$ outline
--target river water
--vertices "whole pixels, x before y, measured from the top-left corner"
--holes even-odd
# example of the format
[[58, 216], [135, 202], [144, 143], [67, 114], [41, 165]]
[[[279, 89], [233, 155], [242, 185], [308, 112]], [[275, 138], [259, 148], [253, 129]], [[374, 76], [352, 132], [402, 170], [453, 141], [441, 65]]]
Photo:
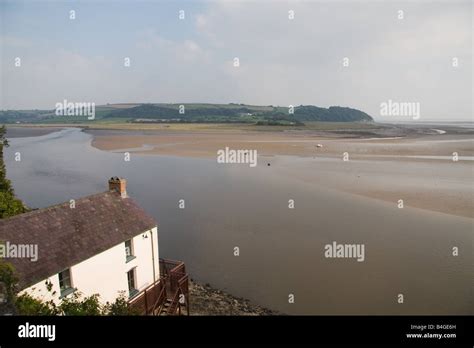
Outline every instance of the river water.
[[[124, 154], [101, 151], [90, 146], [92, 135], [70, 128], [39, 136], [12, 138], [5, 155], [8, 176], [12, 181], [17, 194], [29, 207], [43, 207], [106, 190], [108, 177], [114, 176], [125, 177], [128, 182], [127, 191], [158, 223], [160, 257], [183, 260], [192, 278], [250, 300], [255, 303], [290, 314], [465, 314], [473, 312], [473, 263], [472, 250], [473, 220], [419, 209], [396, 209], [393, 204], [340, 192], [297, 179], [301, 173], [292, 172], [309, 170], [301, 159], [282, 159], [269, 166], [261, 158], [256, 169], [245, 165], [221, 165], [214, 160], [131, 154], [131, 161], [124, 161]], [[324, 246], [333, 242], [365, 245], [365, 260], [361, 262], [348, 258], [331, 259], [324, 256]], [[289, 199], [294, 199], [295, 209], [288, 209]], [[454, 246], [459, 247], [459, 256], [451, 255]], [[180, 199], [185, 200], [185, 209], [178, 208]], [[22, 161], [15, 161], [14, 156], [19, 152]], [[398, 304], [399, 294], [403, 294], [404, 302]], [[289, 303], [289, 295], [294, 295], [294, 303]], [[234, 255], [237, 246], [240, 255]]]

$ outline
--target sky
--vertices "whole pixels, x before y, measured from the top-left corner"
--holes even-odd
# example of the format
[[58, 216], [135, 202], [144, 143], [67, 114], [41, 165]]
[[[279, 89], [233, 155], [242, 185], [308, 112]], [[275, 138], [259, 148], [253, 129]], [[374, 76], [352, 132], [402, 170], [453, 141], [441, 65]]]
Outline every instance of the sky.
[[[286, 106], [290, 105], [345, 106], [359, 109], [381, 121], [397, 120], [395, 116], [380, 116], [381, 104], [389, 101], [419, 103], [421, 116], [419, 120], [457, 121], [473, 120], [473, 8], [472, 1], [300, 1], [115, 1], [0, 1], [0, 50], [1, 62], [0, 109], [54, 109], [55, 104], [64, 100], [75, 102], [93, 102], [97, 105], [122, 102], [223, 103], [237, 103]], [[124, 66], [125, 58], [130, 58], [130, 66]], [[180, 10], [184, 11], [184, 19], [179, 18]], [[75, 11], [75, 19], [70, 19], [71, 11]], [[236, 57], [240, 66], [234, 66]]]

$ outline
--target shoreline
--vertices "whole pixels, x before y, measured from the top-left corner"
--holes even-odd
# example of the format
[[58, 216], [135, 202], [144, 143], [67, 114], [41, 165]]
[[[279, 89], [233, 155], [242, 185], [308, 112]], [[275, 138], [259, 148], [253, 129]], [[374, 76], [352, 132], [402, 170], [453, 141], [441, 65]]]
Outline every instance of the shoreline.
[[191, 279], [189, 284], [190, 298], [190, 316], [197, 316], [255, 316], [278, 315], [285, 315], [285, 314], [255, 304], [244, 298], [234, 296], [224, 291], [214, 288], [208, 284], [201, 284]]

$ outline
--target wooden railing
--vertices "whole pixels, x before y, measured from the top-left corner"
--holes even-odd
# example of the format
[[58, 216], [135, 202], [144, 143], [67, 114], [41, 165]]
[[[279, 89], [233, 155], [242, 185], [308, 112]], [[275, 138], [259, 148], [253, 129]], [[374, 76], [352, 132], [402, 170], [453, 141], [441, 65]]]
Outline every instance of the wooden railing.
[[158, 280], [140, 292], [132, 298], [129, 302], [129, 306], [136, 311], [142, 315], [152, 315], [156, 303], [160, 301], [160, 295], [162, 298], [164, 290], [166, 291], [164, 284], [159, 280]]
[[142, 315], [158, 315], [162, 314], [175, 315], [182, 315], [182, 309], [186, 308], [186, 314], [189, 315], [189, 279], [183, 262], [171, 260], [159, 259], [160, 271], [160, 279], [141, 291], [129, 301], [129, 306]]
[[[176, 283], [176, 289], [172, 300], [168, 308], [167, 313], [170, 314], [175, 314], [182, 315], [182, 307], [186, 308], [187, 313], [185, 314], [189, 315], [189, 308], [188, 285], [188, 275], [184, 273], [184, 275], [181, 273], [176, 273], [171, 277], [175, 276], [177, 280]], [[179, 279], [176, 277], [181, 276]]]

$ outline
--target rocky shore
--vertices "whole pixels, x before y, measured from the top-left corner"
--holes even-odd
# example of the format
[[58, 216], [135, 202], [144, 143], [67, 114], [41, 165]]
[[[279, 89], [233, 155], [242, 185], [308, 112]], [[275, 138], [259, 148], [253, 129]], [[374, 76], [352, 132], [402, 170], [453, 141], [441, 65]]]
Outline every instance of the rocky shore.
[[190, 281], [190, 315], [236, 315], [241, 316], [245, 315], [249, 316], [258, 315], [283, 315], [281, 313], [252, 304], [246, 299], [235, 297], [220, 290], [214, 289], [208, 284], [203, 285], [199, 284], [194, 281]]

